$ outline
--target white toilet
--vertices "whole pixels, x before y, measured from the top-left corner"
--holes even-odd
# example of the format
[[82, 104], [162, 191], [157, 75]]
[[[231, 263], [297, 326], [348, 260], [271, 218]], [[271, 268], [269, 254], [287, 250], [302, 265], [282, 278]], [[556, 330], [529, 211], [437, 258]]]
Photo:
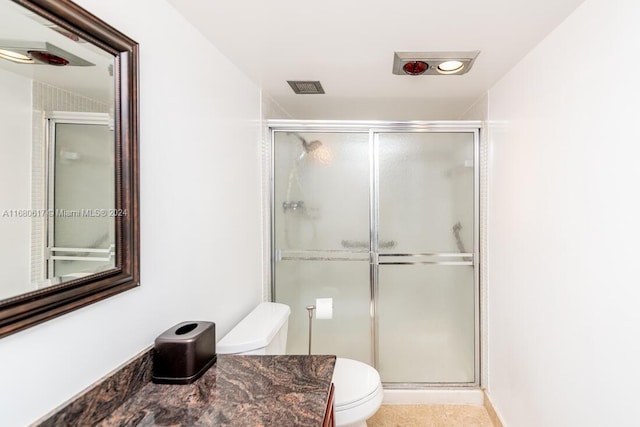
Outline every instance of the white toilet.
[[[383, 397], [383, 390], [378, 372], [372, 367], [364, 363], [349, 359], [337, 358], [333, 376], [333, 382], [335, 386], [335, 422], [338, 427], [366, 427], [366, 419], [372, 416], [380, 407]], [[252, 354], [256, 355], [285, 354], [287, 333], [290, 310], [287, 305], [277, 303], [265, 302], [258, 306], [216, 344], [216, 350], [218, 354]]]

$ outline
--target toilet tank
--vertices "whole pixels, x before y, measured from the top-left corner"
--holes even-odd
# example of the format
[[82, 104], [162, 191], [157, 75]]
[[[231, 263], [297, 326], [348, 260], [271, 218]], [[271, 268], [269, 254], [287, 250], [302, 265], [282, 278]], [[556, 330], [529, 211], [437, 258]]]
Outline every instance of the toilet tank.
[[259, 305], [244, 318], [216, 344], [216, 350], [218, 354], [261, 354], [266, 355], [285, 354], [286, 346], [288, 323], [290, 308], [284, 304], [269, 302], [264, 302]]

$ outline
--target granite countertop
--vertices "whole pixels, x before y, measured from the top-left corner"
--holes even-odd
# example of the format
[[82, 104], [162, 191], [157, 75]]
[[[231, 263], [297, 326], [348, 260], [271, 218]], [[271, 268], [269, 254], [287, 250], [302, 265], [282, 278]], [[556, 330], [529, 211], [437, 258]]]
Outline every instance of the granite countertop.
[[170, 385], [148, 382], [126, 400], [106, 418], [95, 425], [101, 426], [253, 426], [322, 426], [329, 395], [336, 356], [256, 356], [218, 355], [217, 362], [196, 382], [186, 385]]

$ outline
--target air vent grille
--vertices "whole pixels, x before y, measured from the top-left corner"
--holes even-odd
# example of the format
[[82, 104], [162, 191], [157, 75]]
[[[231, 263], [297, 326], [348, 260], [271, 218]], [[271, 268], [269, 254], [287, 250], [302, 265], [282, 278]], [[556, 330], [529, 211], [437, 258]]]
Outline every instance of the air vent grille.
[[291, 87], [296, 94], [324, 94], [325, 92], [320, 82], [318, 81], [286, 81]]

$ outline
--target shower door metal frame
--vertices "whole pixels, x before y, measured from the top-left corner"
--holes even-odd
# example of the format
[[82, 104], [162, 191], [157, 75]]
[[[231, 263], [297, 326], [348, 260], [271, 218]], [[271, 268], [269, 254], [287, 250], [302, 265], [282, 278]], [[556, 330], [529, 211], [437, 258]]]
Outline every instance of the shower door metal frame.
[[[378, 360], [378, 331], [376, 311], [378, 294], [379, 265], [409, 265], [430, 264], [451, 265], [472, 265], [474, 269], [474, 381], [461, 383], [383, 383], [385, 388], [394, 389], [463, 388], [476, 388], [480, 385], [481, 373], [481, 351], [480, 262], [480, 164], [480, 121], [409, 121], [405, 122], [369, 121], [288, 120], [267, 120], [269, 140], [269, 179], [270, 227], [269, 231], [270, 251], [270, 300], [275, 301], [275, 266], [278, 256], [275, 244], [275, 133], [280, 132], [355, 133], [368, 133], [369, 143], [369, 227], [370, 310], [371, 358], [376, 368]], [[389, 133], [473, 133], [474, 180], [473, 187], [474, 224], [472, 253], [461, 253], [379, 254], [379, 180], [378, 135]], [[347, 258], [323, 257], [321, 253], [340, 253], [367, 254], [363, 251], [345, 250], [307, 251], [298, 250], [294, 252], [305, 252], [309, 256], [295, 257], [299, 260], [337, 260], [364, 261], [361, 257]], [[470, 256], [472, 261], [450, 261], [420, 260], [421, 257], [466, 258]], [[393, 257], [409, 257], [409, 261], [381, 261], [380, 258]]]

